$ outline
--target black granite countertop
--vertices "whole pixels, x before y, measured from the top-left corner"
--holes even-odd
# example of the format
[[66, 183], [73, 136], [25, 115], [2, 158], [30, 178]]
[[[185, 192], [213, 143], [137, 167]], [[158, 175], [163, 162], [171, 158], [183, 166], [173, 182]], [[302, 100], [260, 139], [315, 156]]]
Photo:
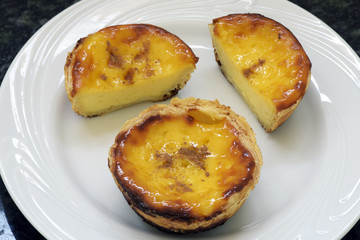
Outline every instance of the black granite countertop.
[[[7, 70], [14, 58], [21, 48], [37, 30], [51, 18], [64, 9], [78, 1], [72, 0], [5, 0], [1, 0], [0, 3], [0, 66], [0, 82], [3, 79]], [[291, 1], [312, 13], [323, 21], [336, 31], [355, 51], [360, 56], [360, 0], [291, 0]], [[2, 180], [0, 178], [0, 240], [7, 239], [21, 239], [43, 239], [43, 237], [36, 231], [19, 210], [9, 195]], [[343, 239], [345, 240], [356, 239], [360, 239], [360, 220]]]

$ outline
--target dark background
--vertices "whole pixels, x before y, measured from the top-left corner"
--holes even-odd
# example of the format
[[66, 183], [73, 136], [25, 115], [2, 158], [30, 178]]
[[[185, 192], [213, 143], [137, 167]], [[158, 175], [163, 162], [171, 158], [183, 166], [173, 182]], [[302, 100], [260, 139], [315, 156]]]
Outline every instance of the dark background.
[[[78, 1], [75, 0], [0, 0], [0, 82], [2, 81], [9, 66], [21, 48], [38, 29], [58, 13], [69, 6]], [[289, 0], [312, 13], [332, 28], [354, 49], [358, 56], [360, 56], [360, 0]], [[0, 240], [11, 240], [15, 239], [24, 240], [29, 239], [34, 240], [43, 238], [31, 225], [22, 214], [12, 200], [7, 191], [2, 180], [0, 178]], [[347, 240], [360, 239], [360, 220], [347, 235], [342, 240]]]

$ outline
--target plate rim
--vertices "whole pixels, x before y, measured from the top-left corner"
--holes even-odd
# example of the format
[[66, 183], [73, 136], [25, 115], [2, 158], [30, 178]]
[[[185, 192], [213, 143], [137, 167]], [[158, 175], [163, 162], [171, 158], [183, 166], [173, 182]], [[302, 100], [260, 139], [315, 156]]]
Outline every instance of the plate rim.
[[[10, 82], [9, 75], [11, 71], [13, 71], [14, 66], [20, 61], [19, 58], [30, 44], [32, 42], [49, 26], [53, 23], [59, 20], [62, 16], [67, 14], [73, 9], [78, 8], [83, 5], [86, 5], [87, 1], [80, 1], [59, 13], [40, 28], [26, 43], [21, 49], [12, 62], [7, 71], [4, 77], [0, 91], [0, 99], [4, 99], [4, 95], [8, 94], [7, 90], [10, 88], [9, 83]], [[33, 226], [41, 233], [45, 236], [51, 236], [43, 230], [37, 221], [33, 219], [33, 218], [22, 202], [21, 202], [17, 196], [19, 194], [15, 192], [11, 185], [8, 175], [3, 167], [1, 159], [0, 162], [0, 170], [1, 176], [6, 187], [11, 197], [20, 210]], [[349, 51], [344, 53], [343, 55], [347, 60], [349, 56], [350, 57], [355, 59], [359, 62], [353, 64], [358, 64], [360, 61], [360, 59], [352, 48], [338, 34], [327, 25], [315, 16], [293, 3], [286, 1], [282, 0], [278, 0], [278, 2], [285, 2], [289, 3], [311, 15], [315, 19], [319, 21], [328, 28], [326, 29], [329, 30], [334, 34], [341, 40], [341, 44]], [[345, 232], [339, 233], [339, 237], [343, 236], [354, 226], [356, 222], [360, 217], [360, 212], [358, 212], [356, 217], [348, 225]], [[96, 3], [101, 1], [95, 0], [92, 3]], [[0, 108], [4, 104], [0, 104]], [[126, 0], [122, 0], [123, 2], [128, 1]]]

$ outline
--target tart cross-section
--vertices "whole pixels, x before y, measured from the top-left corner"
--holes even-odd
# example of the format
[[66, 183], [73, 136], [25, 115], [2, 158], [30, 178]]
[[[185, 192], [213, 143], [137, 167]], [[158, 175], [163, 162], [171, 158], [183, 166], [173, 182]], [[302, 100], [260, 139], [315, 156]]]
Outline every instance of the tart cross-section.
[[292, 32], [287, 28], [278, 22], [259, 14], [233, 14], [222, 17], [216, 18], [209, 26], [215, 53], [215, 58], [221, 70], [225, 76], [242, 96], [245, 101], [257, 117], [259, 121], [267, 132], [271, 132], [278, 128], [295, 110], [305, 94], [309, 85], [311, 74], [311, 63], [301, 44]]

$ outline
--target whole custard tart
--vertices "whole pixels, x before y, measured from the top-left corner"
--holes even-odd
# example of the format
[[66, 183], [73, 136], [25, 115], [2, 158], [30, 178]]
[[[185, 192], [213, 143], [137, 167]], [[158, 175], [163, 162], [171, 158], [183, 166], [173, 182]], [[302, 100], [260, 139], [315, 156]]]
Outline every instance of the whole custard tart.
[[185, 86], [196, 66], [198, 59], [188, 45], [178, 37], [162, 28], [148, 24], [128, 24], [106, 27], [79, 40], [72, 51], [68, 55], [64, 69], [65, 75], [65, 85], [68, 98], [72, 104], [73, 110], [80, 115], [88, 117], [102, 115], [137, 102], [148, 101], [159, 101], [167, 99], [173, 96]]
[[109, 151], [108, 166], [115, 181], [129, 205], [146, 222], [162, 230], [182, 233], [202, 231], [213, 228], [224, 223], [235, 214], [244, 202], [259, 180], [262, 163], [262, 156], [256, 141], [254, 132], [244, 118], [236, 114], [228, 107], [220, 104], [217, 100], [213, 101], [194, 98], [179, 99], [174, 97], [169, 105], [157, 104], [143, 111], [135, 118], [125, 123], [122, 127]]

